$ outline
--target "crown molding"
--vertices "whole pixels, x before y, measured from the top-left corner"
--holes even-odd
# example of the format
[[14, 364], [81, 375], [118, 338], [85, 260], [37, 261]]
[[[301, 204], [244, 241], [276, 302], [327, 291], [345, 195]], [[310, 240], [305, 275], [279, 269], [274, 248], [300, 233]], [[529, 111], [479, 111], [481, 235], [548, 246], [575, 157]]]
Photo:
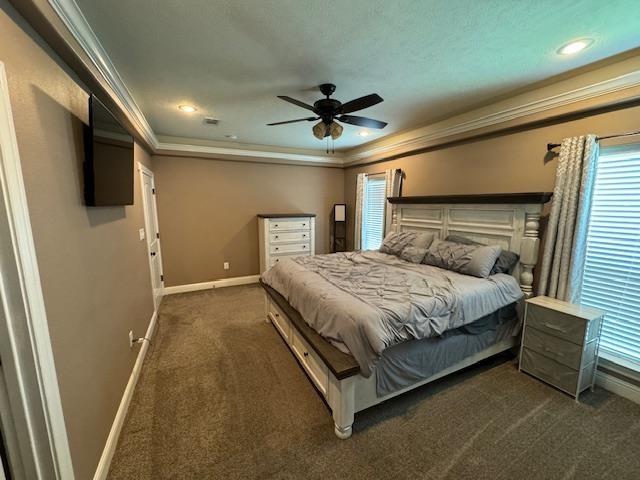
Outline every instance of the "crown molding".
[[163, 142], [159, 140], [78, 6], [74, 0], [47, 0], [49, 4], [114, 93], [116, 101], [128, 115], [138, 132], [152, 148], [152, 153], [164, 155], [200, 156], [240, 161], [347, 167], [383, 160], [387, 157], [438, 145], [453, 136], [472, 132], [489, 127], [493, 127], [547, 111], [635, 87], [640, 87], [640, 69], [622, 75], [490, 113], [478, 112], [476, 117], [469, 118], [473, 111], [464, 114], [465, 120], [456, 121], [457, 116], [438, 123], [392, 135], [378, 142], [350, 149], [337, 155], [312, 154], [307, 151], [296, 152], [289, 149], [277, 151], [272, 147], [237, 145], [227, 147], [204, 145], [198, 145], [195, 140], [184, 139], [184, 143]]
[[313, 154], [251, 149], [235, 147], [225, 147], [190, 144], [159, 142], [156, 147], [154, 153], [160, 155], [183, 156], [193, 156], [226, 160], [250, 162], [304, 165], [338, 167], [343, 168], [345, 159], [341, 154], [327, 155], [313, 155]]
[[156, 136], [144, 115], [131, 94], [120, 75], [78, 6], [74, 0], [48, 0], [49, 4], [75, 39], [116, 96], [119, 104], [125, 111], [137, 129], [139, 133], [152, 148], [156, 147], [158, 143]]
[[[614, 93], [626, 89], [640, 86], [640, 69], [629, 73], [564, 92], [493, 113], [482, 115], [472, 119], [444, 126], [438, 128], [436, 123], [431, 129], [429, 126], [404, 133], [410, 137], [397, 143], [392, 141], [384, 145], [371, 144], [370, 146], [358, 147], [347, 152], [348, 159], [344, 166], [351, 166], [383, 159], [388, 154], [397, 154], [430, 146], [449, 137], [474, 131], [480, 129], [497, 125], [579, 102]], [[440, 123], [451, 123], [450, 119]]]

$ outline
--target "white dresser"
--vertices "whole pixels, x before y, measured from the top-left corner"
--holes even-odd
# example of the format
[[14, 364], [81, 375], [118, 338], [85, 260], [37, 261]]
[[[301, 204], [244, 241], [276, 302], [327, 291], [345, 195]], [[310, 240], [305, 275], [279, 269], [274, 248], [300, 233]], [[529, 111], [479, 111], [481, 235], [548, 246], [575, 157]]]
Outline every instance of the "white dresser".
[[259, 227], [260, 273], [262, 273], [283, 258], [291, 256], [310, 255], [315, 254], [315, 214], [303, 213], [294, 214], [258, 214]]

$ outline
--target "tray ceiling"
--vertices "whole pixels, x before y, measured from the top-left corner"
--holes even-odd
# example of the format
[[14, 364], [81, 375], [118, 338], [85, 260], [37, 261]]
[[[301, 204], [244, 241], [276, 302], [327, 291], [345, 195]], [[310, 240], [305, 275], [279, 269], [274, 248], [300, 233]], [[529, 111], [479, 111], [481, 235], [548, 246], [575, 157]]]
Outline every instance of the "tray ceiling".
[[[323, 150], [327, 144], [312, 137], [310, 122], [268, 128], [265, 123], [306, 117], [306, 111], [277, 99], [275, 95], [288, 95], [311, 104], [321, 96], [315, 86], [326, 81], [338, 85], [334, 97], [343, 102], [373, 92], [380, 94], [385, 102], [357, 113], [388, 122], [389, 126], [364, 138], [357, 135], [359, 128], [347, 125], [341, 138], [335, 142], [335, 150], [346, 149], [464, 111], [531, 84], [640, 46], [636, 19], [640, 17], [640, 3], [634, 0], [610, 2], [597, 0], [559, 1], [459, 0], [447, 1], [401, 0], [394, 2], [379, 0], [275, 0], [271, 1], [209, 0], [107, 2], [96, 0], [75, 0], [157, 135], [209, 141]], [[555, 51], [566, 42], [583, 36], [595, 40], [591, 48], [574, 56], [560, 56]], [[193, 104], [199, 111], [188, 115], [176, 109], [179, 104]], [[218, 126], [204, 125], [204, 116], [218, 118]]]

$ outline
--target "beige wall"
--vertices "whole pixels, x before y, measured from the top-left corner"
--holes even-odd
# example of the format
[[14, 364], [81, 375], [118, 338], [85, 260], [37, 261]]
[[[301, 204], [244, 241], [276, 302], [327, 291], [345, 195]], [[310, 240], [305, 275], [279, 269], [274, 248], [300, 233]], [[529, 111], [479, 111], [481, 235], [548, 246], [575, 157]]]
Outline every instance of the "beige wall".
[[[259, 273], [257, 213], [307, 212], [316, 214], [316, 252], [325, 254], [329, 249], [329, 219], [333, 204], [343, 202], [344, 177], [342, 169], [304, 166], [262, 164], [184, 157], [153, 156], [164, 271], [166, 286], [188, 284]], [[230, 269], [225, 271], [222, 264], [226, 261], [230, 262]]]
[[[406, 175], [403, 184], [402, 196], [431, 195], [553, 191], [557, 160], [546, 156], [546, 143], [557, 143], [566, 137], [590, 133], [603, 134], [637, 130], [640, 116], [640, 106], [564, 123], [474, 142], [365, 166], [355, 166], [345, 170], [345, 199], [348, 215], [348, 246], [353, 247], [353, 210], [355, 199], [355, 186], [357, 173], [368, 173], [379, 172], [389, 168], [402, 168]], [[608, 145], [605, 140], [601, 146]]]
[[[83, 204], [82, 159], [82, 124], [87, 121], [87, 95], [41, 46], [9, 17], [8, 12], [23, 26], [22, 22], [4, 2], [0, 11], [0, 60], [5, 65], [39, 266], [56, 367], [76, 478], [80, 480], [92, 478], [135, 360], [139, 347], [128, 348], [128, 330], [143, 336], [153, 312], [149, 270], [145, 244], [138, 240], [138, 229], [144, 225], [139, 181], [135, 181], [135, 205], [128, 207], [86, 208]], [[138, 160], [150, 165], [149, 155], [137, 146], [134, 154]]]

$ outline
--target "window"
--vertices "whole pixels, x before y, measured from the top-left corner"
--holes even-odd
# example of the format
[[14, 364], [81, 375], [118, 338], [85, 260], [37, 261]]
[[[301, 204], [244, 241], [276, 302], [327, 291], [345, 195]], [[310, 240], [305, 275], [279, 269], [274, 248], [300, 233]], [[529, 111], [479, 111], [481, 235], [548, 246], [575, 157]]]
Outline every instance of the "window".
[[361, 244], [362, 250], [375, 250], [379, 248], [383, 239], [385, 224], [384, 215], [386, 204], [386, 183], [384, 175], [369, 175], [365, 183], [363, 204], [362, 221]]
[[602, 356], [635, 370], [640, 370], [640, 145], [632, 149], [608, 149], [601, 153], [598, 163], [590, 222], [588, 230], [586, 259], [581, 303], [602, 309], [607, 312], [603, 326], [600, 348]]

